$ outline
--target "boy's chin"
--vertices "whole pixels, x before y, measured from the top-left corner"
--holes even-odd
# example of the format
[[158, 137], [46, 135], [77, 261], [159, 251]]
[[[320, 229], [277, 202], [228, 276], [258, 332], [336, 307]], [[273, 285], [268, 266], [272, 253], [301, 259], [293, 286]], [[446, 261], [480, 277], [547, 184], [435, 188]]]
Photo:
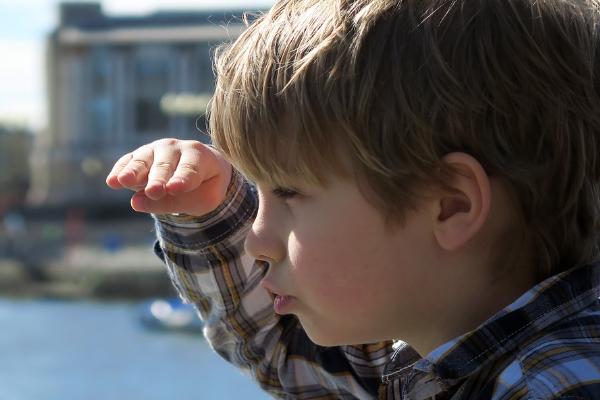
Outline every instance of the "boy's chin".
[[352, 340], [352, 337], [347, 335], [343, 335], [343, 332], [337, 332], [313, 330], [305, 329], [306, 334], [312, 342], [320, 346], [327, 347], [339, 346], [344, 345], [353, 345], [361, 343], [368, 343], [365, 341], [360, 341]]

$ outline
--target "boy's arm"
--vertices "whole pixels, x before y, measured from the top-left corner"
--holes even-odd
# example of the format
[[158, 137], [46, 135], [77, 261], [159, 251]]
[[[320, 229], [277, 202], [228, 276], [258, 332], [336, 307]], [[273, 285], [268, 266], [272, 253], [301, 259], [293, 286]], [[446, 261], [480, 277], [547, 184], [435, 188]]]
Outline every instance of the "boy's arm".
[[307, 337], [295, 316], [278, 316], [273, 309], [272, 298], [259, 284], [268, 266], [265, 262], [256, 261], [244, 253], [244, 240], [258, 209], [258, 199], [252, 186], [239, 173], [234, 172], [225, 200], [216, 210], [202, 217], [192, 217], [184, 215], [155, 215], [158, 237], [156, 252], [167, 265], [171, 279], [183, 299], [195, 305], [205, 323], [205, 335], [215, 350], [224, 358], [248, 374], [272, 395], [284, 399], [377, 399], [377, 391], [384, 366], [392, 352], [391, 343], [326, 348], [315, 345]]

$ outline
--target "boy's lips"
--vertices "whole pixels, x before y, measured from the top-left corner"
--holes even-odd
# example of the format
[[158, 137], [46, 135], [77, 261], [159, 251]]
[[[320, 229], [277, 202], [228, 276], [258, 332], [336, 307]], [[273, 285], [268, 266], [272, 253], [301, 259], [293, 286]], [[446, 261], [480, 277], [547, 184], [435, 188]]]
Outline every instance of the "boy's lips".
[[288, 308], [293, 298], [292, 296], [285, 296], [277, 295], [274, 301], [274, 309], [276, 313], [281, 315], [289, 313]]
[[269, 292], [277, 296], [277, 295], [281, 295], [285, 296], [285, 293], [281, 290], [275, 285], [267, 278], [263, 278], [263, 279], [260, 284], [263, 288]]
[[284, 294], [270, 282], [269, 282], [264, 279], [261, 282], [261, 286], [270, 293], [271, 293], [275, 296], [274, 303], [274, 309], [277, 314], [285, 314], [287, 313], [286, 309], [288, 308], [289, 304], [294, 298], [294, 297], [290, 295]]

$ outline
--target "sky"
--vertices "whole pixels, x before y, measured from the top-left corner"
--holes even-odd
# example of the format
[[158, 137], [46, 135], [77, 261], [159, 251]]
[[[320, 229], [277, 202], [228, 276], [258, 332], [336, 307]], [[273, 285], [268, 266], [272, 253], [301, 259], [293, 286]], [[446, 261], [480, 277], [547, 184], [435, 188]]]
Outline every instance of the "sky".
[[[0, 124], [6, 124], [29, 128], [35, 130], [43, 129], [47, 124], [44, 62], [45, 56], [45, 37], [57, 26], [59, 0], [0, 0]], [[187, 10], [235, 8], [269, 8], [276, 0], [101, 0], [103, 11], [109, 15], [140, 15], [149, 14], [159, 10]]]

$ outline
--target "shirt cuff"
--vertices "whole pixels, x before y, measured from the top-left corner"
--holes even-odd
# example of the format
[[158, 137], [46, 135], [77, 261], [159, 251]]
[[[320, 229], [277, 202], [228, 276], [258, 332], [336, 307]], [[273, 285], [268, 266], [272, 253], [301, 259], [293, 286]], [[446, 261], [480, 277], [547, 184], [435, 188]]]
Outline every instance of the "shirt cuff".
[[168, 244], [187, 250], [197, 250], [205, 248], [226, 240], [245, 226], [253, 221], [256, 216], [258, 208], [258, 199], [255, 188], [241, 173], [233, 169], [232, 178], [227, 190], [224, 201], [213, 211], [202, 216], [193, 216], [185, 214], [153, 214], [156, 224], [156, 228], [160, 238]]

